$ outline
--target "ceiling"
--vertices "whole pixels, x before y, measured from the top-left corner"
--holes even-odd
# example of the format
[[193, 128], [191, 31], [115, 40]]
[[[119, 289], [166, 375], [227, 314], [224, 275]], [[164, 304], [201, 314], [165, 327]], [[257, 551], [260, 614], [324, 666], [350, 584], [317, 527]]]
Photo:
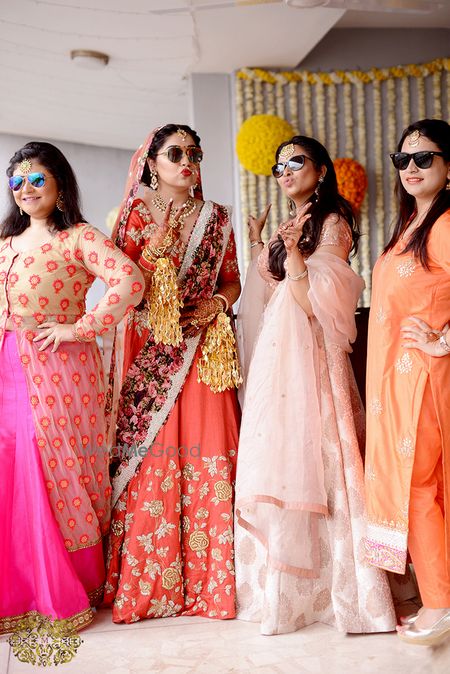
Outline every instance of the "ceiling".
[[[280, 0], [239, 0], [230, 6], [230, 0], [65, 0], [25, 0], [15, 3], [3, 1], [0, 19], [0, 81], [2, 96], [0, 111], [0, 132], [129, 149], [134, 148], [151, 128], [171, 120], [190, 120], [189, 77], [191, 73], [227, 73], [244, 66], [294, 67], [311, 51], [332, 27], [450, 27], [450, 0], [445, 0], [446, 8], [426, 15], [355, 11], [326, 7], [303, 9], [288, 7]], [[100, 70], [83, 70], [69, 57], [72, 49], [93, 49], [110, 55], [109, 65]], [[341, 5], [352, 0], [327, 0]]]

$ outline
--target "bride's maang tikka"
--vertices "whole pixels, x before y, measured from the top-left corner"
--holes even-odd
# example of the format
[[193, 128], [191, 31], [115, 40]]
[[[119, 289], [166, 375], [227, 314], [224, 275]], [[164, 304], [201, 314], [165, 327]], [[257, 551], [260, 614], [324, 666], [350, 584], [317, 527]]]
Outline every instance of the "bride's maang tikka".
[[179, 128], [177, 130], [177, 134], [180, 136], [182, 141], [185, 141], [187, 136], [187, 132], [183, 129]]

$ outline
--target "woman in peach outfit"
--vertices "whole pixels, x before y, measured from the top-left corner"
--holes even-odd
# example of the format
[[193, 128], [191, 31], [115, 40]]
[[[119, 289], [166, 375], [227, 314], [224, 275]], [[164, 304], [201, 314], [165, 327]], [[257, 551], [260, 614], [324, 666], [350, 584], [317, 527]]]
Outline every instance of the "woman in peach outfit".
[[[294, 202], [298, 216], [280, 225], [267, 247], [260, 239], [264, 218], [250, 220], [250, 240], [254, 259], [248, 273], [238, 316], [244, 366], [247, 373], [239, 448], [236, 487], [236, 576], [239, 618], [260, 623], [263, 635], [291, 632], [317, 621], [347, 632], [376, 632], [394, 629], [395, 617], [385, 575], [365, 564], [363, 542], [365, 532], [362, 465], [359, 446], [363, 435], [362, 408], [348, 356], [356, 334], [354, 313], [364, 283], [347, 262], [358, 236], [351, 207], [338, 192], [334, 166], [325, 148], [314, 139], [298, 135], [279, 147], [273, 172], [283, 193]], [[257, 305], [263, 313], [258, 321]]]
[[[77, 183], [69, 163], [57, 148], [47, 143], [31, 142], [16, 152], [9, 164], [10, 208], [1, 226], [0, 239], [0, 458], [2, 474], [0, 480], [0, 633], [50, 618], [62, 621], [69, 632], [87, 625], [93, 618], [92, 607], [101, 601], [105, 576], [102, 542], [109, 529], [110, 511], [109, 453], [105, 441], [105, 397], [102, 366], [96, 339], [122, 319], [127, 310], [140, 301], [144, 289], [143, 278], [137, 267], [99, 231], [85, 222], [80, 212]], [[86, 312], [85, 295], [97, 276], [108, 284], [107, 292], [95, 308]]]
[[368, 423], [367, 428], [366, 481], [369, 524], [366, 546], [369, 563], [400, 574], [404, 573], [408, 548], [415, 570], [423, 603], [420, 613], [404, 619], [398, 635], [404, 640], [424, 644], [433, 643], [450, 633], [450, 399], [448, 384], [450, 379], [450, 333], [446, 331], [450, 314], [450, 126], [444, 121], [426, 119], [411, 125], [402, 133], [397, 152], [390, 156], [399, 172], [397, 186], [400, 204], [400, 213], [391, 239], [374, 268], [372, 304], [369, 327], [367, 386]]

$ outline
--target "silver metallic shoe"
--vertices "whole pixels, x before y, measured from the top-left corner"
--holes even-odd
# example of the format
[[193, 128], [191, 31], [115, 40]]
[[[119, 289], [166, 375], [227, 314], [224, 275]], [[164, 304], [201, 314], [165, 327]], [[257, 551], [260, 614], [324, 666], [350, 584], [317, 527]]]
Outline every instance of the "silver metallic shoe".
[[420, 645], [431, 646], [436, 645], [447, 637], [450, 637], [450, 610], [445, 615], [434, 623], [432, 627], [425, 629], [417, 628], [414, 623], [410, 626], [403, 630], [398, 630], [398, 637], [405, 642]]

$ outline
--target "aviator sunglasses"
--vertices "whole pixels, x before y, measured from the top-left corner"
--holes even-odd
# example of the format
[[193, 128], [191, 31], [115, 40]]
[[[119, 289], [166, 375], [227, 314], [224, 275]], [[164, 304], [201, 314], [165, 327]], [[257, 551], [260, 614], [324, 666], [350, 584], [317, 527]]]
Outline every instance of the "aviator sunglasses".
[[306, 159], [313, 161], [309, 156], [301, 154], [296, 156], [295, 156], [285, 162], [280, 162], [272, 166], [272, 173], [275, 178], [280, 178], [283, 174], [287, 166], [293, 171], [297, 171], [303, 168]]
[[412, 158], [417, 168], [424, 169], [430, 168], [432, 164], [434, 156], [444, 156], [443, 152], [433, 151], [419, 151], [411, 154], [404, 152], [398, 152], [389, 154], [395, 168], [402, 171], [407, 169]]
[[185, 148], [178, 146], [174, 145], [169, 147], [157, 155], [166, 155], [169, 160], [173, 163], [178, 163], [182, 158], [185, 153], [187, 158], [190, 163], [197, 164], [201, 162], [203, 158], [203, 151], [199, 147], [195, 146], [189, 146]]
[[25, 176], [16, 175], [9, 178], [9, 186], [12, 191], [19, 191], [23, 186], [26, 179], [34, 188], [41, 188], [45, 183], [46, 178], [44, 174], [40, 172], [34, 172], [28, 174]]

